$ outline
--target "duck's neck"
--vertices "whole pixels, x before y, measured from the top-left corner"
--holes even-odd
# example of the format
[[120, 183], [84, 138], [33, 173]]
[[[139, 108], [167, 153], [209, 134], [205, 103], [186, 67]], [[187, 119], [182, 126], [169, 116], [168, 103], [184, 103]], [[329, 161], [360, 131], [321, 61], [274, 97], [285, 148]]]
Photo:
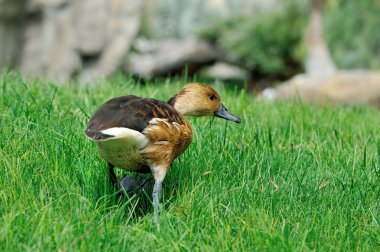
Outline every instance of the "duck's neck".
[[189, 115], [190, 113], [190, 111], [188, 109], [188, 108], [187, 104], [184, 104], [184, 99], [181, 99], [181, 97], [182, 93], [180, 92], [178, 93], [172, 97], [171, 97], [167, 103], [173, 107], [180, 113], [184, 115]]

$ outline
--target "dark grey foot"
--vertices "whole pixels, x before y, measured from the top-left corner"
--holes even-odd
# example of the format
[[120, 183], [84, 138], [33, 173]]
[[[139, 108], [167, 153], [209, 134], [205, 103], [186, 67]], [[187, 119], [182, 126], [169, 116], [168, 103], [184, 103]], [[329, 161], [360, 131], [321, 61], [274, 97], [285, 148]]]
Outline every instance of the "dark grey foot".
[[154, 182], [155, 181], [151, 178], [144, 178], [125, 175], [118, 183], [118, 184], [121, 190], [125, 195], [130, 197], [137, 192], [141, 190], [145, 191], [149, 191], [148, 190]]

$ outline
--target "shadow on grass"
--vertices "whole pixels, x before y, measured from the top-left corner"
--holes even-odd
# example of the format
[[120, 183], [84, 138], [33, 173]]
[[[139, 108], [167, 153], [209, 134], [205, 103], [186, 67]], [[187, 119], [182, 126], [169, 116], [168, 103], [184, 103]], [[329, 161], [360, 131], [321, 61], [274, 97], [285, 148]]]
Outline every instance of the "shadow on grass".
[[[135, 186], [133, 187], [133, 191], [128, 196], [120, 188], [115, 188], [108, 182], [106, 173], [103, 177], [98, 177], [97, 184], [102, 185], [98, 187], [95, 198], [97, 207], [105, 214], [109, 214], [116, 211], [121, 212], [120, 221], [126, 221], [130, 224], [134, 224], [148, 217], [153, 219], [153, 210], [152, 195], [154, 180], [151, 174], [141, 174], [130, 172], [124, 172], [118, 174], [118, 180], [126, 176], [134, 177], [137, 181]], [[175, 200], [178, 192], [180, 184], [176, 181], [174, 176], [168, 176], [163, 183], [163, 196], [160, 202], [161, 208], [169, 209]], [[143, 187], [139, 186], [140, 182], [147, 179], [151, 179]]]

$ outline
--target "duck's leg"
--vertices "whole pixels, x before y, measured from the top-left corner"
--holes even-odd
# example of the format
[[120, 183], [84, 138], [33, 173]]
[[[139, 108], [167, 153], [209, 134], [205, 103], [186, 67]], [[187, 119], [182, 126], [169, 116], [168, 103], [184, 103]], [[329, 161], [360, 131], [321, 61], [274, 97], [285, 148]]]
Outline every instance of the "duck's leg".
[[152, 171], [155, 181], [152, 194], [154, 209], [154, 224], [158, 224], [159, 208], [160, 210], [159, 202], [161, 198], [162, 194], [162, 183], [165, 177], [166, 173], [166, 168], [165, 168], [157, 166], [155, 167], [153, 167]]
[[114, 165], [113, 165], [109, 163], [108, 164], [108, 170], [109, 180], [111, 184], [111, 185], [115, 187], [117, 184], [117, 180], [116, 175], [114, 169]]
[[160, 207], [159, 204], [159, 200], [161, 199], [162, 193], [162, 181], [156, 180], [155, 181], [155, 182], [152, 195], [153, 199], [154, 209], [154, 224], [157, 224], [158, 222], [158, 216]]

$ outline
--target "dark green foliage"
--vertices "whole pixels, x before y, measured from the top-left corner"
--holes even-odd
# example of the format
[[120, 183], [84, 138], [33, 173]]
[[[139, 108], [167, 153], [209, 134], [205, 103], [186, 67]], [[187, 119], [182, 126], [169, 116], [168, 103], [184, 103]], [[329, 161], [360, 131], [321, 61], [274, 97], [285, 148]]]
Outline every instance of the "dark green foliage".
[[329, 47], [333, 57], [338, 67], [350, 69], [357, 68], [365, 68], [380, 69], [380, 1], [374, 0], [330, 0], [326, 2], [325, 15], [325, 29]]
[[[303, 37], [310, 5], [305, 2], [302, 5], [300, 1], [286, 1], [285, 7], [275, 11], [266, 12], [255, 16], [234, 17], [230, 20], [212, 26], [200, 32], [200, 36], [216, 44], [236, 61], [252, 71], [254, 76], [281, 77], [287, 78], [298, 72], [302, 71], [302, 67], [304, 62]], [[325, 34], [331, 54], [338, 67], [344, 69], [365, 68], [376, 69], [380, 68], [380, 1], [366, 0], [361, 1], [351, 0], [326, 0], [324, 11]]]
[[223, 50], [230, 54], [233, 59], [243, 65], [257, 75], [264, 76], [289, 77], [297, 72], [302, 71], [303, 54], [302, 47], [302, 38], [307, 16], [304, 7], [298, 4], [292, 2], [285, 5], [285, 7], [271, 12], [252, 16], [236, 17], [223, 23], [215, 25], [200, 32], [200, 36], [217, 44]]

